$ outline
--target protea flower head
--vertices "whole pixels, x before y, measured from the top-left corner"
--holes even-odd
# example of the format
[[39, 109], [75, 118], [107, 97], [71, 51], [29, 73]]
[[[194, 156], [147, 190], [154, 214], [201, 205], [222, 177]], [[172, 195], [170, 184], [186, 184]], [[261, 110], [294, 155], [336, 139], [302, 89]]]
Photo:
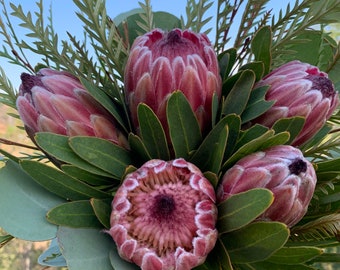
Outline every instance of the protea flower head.
[[270, 127], [279, 119], [297, 116], [301, 116], [305, 117], [305, 123], [303, 128], [298, 136], [291, 144], [295, 146], [301, 145], [316, 134], [330, 117], [338, 105], [338, 94], [335, 90], [333, 84], [326, 73], [321, 71], [316, 67], [309, 64], [298, 61], [291, 61], [274, 70], [257, 83], [255, 87], [269, 85], [270, 87], [266, 95], [266, 100], [274, 100], [275, 102], [272, 108], [255, 120], [254, 122]]
[[285, 223], [290, 227], [297, 223], [305, 214], [311, 199], [313, 195], [316, 183], [316, 175], [313, 166], [308, 160], [304, 158], [300, 150], [288, 145], [272, 147], [264, 151], [256, 152], [245, 157], [240, 160], [231, 168], [225, 173], [217, 190], [217, 198], [218, 202], [224, 201], [232, 195], [255, 188], [266, 188], [272, 191], [274, 196], [274, 200], [272, 204], [258, 219], [264, 220], [277, 221]]
[[127, 141], [123, 134], [119, 129], [114, 118], [96, 101], [82, 85], [78, 79], [69, 73], [62, 71], [58, 71], [47, 68], [43, 68], [35, 75], [31, 75], [24, 72], [21, 76], [22, 83], [20, 86], [20, 92], [17, 101], [17, 106], [19, 114], [25, 126], [28, 135], [34, 140], [34, 134], [37, 132], [50, 132], [63, 135], [74, 136], [78, 135], [93, 136], [110, 140], [116, 144], [127, 147]]
[[128, 174], [116, 194], [112, 203], [111, 226], [109, 233], [114, 239], [121, 257], [140, 266], [144, 270], [164, 270], [177, 269], [188, 270], [204, 262], [207, 255], [213, 248], [217, 239], [217, 231], [215, 227], [217, 216], [217, 210], [215, 204], [215, 195], [213, 187], [197, 167], [180, 158], [168, 162], [156, 159], [147, 162], [133, 173]]
[[131, 115], [134, 125], [138, 132], [137, 107], [139, 103], [144, 103], [151, 107], [161, 121], [167, 131], [166, 114], [167, 97], [174, 91], [179, 90], [184, 93], [197, 117], [202, 131], [209, 127], [212, 115], [211, 110], [212, 99], [214, 92], [219, 98], [221, 94], [221, 79], [219, 73], [219, 68], [217, 58], [214, 50], [210, 42], [205, 34], [198, 34], [188, 30], [173, 29], [171, 32], [164, 32], [158, 28], [136, 39], [132, 46], [125, 70], [125, 84], [126, 98], [130, 109]]

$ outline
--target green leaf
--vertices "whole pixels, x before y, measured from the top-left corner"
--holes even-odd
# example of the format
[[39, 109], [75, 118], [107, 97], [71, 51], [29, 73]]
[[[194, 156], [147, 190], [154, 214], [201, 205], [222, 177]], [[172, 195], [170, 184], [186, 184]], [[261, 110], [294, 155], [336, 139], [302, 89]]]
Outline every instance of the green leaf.
[[64, 203], [57, 206], [48, 211], [46, 216], [48, 221], [54, 224], [61, 226], [65, 226], [73, 228], [103, 228], [102, 224], [99, 222], [89, 201], [77, 201]]
[[107, 94], [98, 87], [83, 78], [80, 78], [80, 80], [83, 85], [100, 104], [102, 106], [107, 110], [110, 112], [110, 113], [125, 130], [127, 133], [126, 123], [124, 119], [122, 117], [122, 109], [119, 108]]
[[120, 257], [117, 250], [116, 249], [112, 249], [114, 250], [111, 250], [109, 256], [111, 263], [112, 266], [114, 270], [140, 270], [140, 267], [133, 263], [131, 263], [125, 260]]
[[316, 165], [317, 165], [316, 170], [317, 173], [324, 173], [332, 171], [336, 172], [340, 172], [340, 158], [334, 158], [336, 159], [326, 160], [328, 161], [317, 162]]
[[1, 248], [11, 241], [11, 240], [15, 238], [11, 235], [7, 234], [8, 235], [1, 235], [0, 238], [0, 248]]
[[272, 32], [270, 27], [268, 26], [264, 26], [258, 30], [252, 40], [251, 45], [251, 49], [255, 57], [256, 62], [257, 61], [262, 61], [264, 65], [264, 74], [266, 74], [269, 72], [271, 65], [271, 54], [272, 36]]
[[266, 101], [265, 99], [265, 95], [268, 89], [268, 86], [261, 86], [263, 87], [256, 88], [251, 91], [248, 103], [245, 109], [242, 114], [241, 119], [242, 117], [242, 122], [245, 123], [251, 120], [252, 120], [266, 112], [269, 108], [271, 108], [275, 101]]
[[130, 133], [128, 138], [130, 147], [132, 151], [132, 152], [136, 153], [137, 157], [137, 158], [133, 159], [140, 162], [137, 163], [140, 164], [140, 165], [151, 159], [152, 159], [145, 145], [140, 137], [132, 133]]
[[211, 130], [197, 150], [190, 159], [190, 161], [197, 166], [204, 172], [208, 171], [212, 172], [216, 174], [219, 172], [220, 168], [223, 158], [227, 140], [228, 138], [228, 120], [231, 119], [227, 116], [220, 120], [215, 127]]
[[110, 194], [100, 191], [74, 178], [67, 175], [61, 171], [40, 162], [28, 160], [23, 160], [20, 164], [23, 169], [39, 184], [47, 190], [65, 199], [70, 200], [76, 200], [87, 199], [92, 197], [101, 198], [106, 198], [110, 196]]
[[280, 264], [289, 264], [287, 265], [295, 264], [299, 264], [304, 263], [322, 254], [324, 250], [314, 247], [283, 247], [277, 251], [270, 257], [266, 260], [269, 262]]
[[257, 218], [261, 214], [270, 206], [274, 199], [273, 195], [271, 191], [267, 189], [259, 189], [254, 189], [234, 195], [218, 205], [218, 223], [217, 227], [220, 234], [222, 234], [233, 231], [239, 229], [248, 224]]
[[303, 127], [305, 122], [305, 118], [297, 116], [297, 117], [286, 118], [280, 119], [274, 123], [273, 127], [272, 128], [275, 132], [276, 133], [285, 132], [285, 131], [289, 132], [290, 136], [288, 142], [287, 140], [286, 144], [290, 144], [297, 136], [299, 134]]
[[155, 114], [149, 106], [142, 103], [138, 105], [138, 119], [140, 128], [140, 132], [143, 143], [149, 153], [151, 158], [157, 159], [168, 160], [170, 157], [166, 136], [163, 128], [161, 123]]
[[253, 71], [249, 70], [244, 70], [241, 74], [239, 78], [233, 86], [229, 93], [223, 102], [222, 109], [222, 114], [226, 115], [234, 113], [240, 115], [245, 109], [249, 99], [255, 80], [255, 75]]
[[254, 222], [238, 230], [222, 235], [221, 239], [226, 248], [233, 263], [250, 263], [265, 260], [285, 244], [289, 236], [289, 230], [285, 224], [277, 222]]
[[49, 248], [41, 254], [38, 258], [38, 262], [40, 265], [54, 267], [66, 267], [66, 261], [61, 252], [56, 238], [54, 238], [51, 242]]
[[105, 228], [109, 229], [110, 228], [110, 224], [111, 208], [111, 203], [113, 199], [101, 200], [93, 198], [90, 201], [92, 207], [97, 218]]
[[270, 269], [277, 270], [317, 270], [317, 268], [303, 264], [286, 265], [282, 264], [277, 264], [265, 261], [261, 261], [263, 262], [259, 262], [248, 264], [246, 265], [249, 265], [249, 268], [245, 268], [251, 270], [251, 269], [262, 270], [266, 270]]
[[75, 137], [70, 137], [69, 142], [70, 146], [76, 154], [91, 164], [115, 176], [119, 179], [123, 176], [125, 171], [126, 167], [132, 163], [130, 155], [128, 151], [118, 146], [107, 140], [94, 137], [86, 137], [79, 136]]
[[220, 72], [222, 79], [222, 81], [226, 80], [228, 77], [236, 60], [237, 54], [237, 52], [235, 48], [232, 48], [225, 51], [218, 55], [218, 57]]
[[190, 152], [194, 150], [202, 140], [199, 124], [197, 119], [188, 101], [184, 95], [181, 91], [175, 91], [170, 97], [167, 104], [167, 116], [169, 128], [169, 131], [176, 158], [183, 157], [181, 158], [188, 159]]
[[52, 133], [44, 132], [35, 134], [35, 139], [39, 147], [45, 151], [45, 152], [59, 160], [73, 165], [91, 173], [96, 174], [102, 176], [109, 177], [112, 175], [90, 164], [76, 155], [69, 145], [69, 139], [70, 137], [62, 135]]
[[94, 186], [111, 185], [116, 183], [119, 184], [119, 182], [115, 180], [117, 179], [97, 175], [81, 169], [73, 165], [65, 164], [60, 166], [63, 172], [70, 176], [88, 184]]
[[228, 124], [228, 129], [229, 133], [228, 134], [228, 138], [226, 147], [224, 155], [224, 159], [227, 159], [233, 152], [240, 133], [241, 127], [241, 118], [238, 116], [234, 114], [232, 114], [227, 116], [226, 116], [228, 120], [226, 120]]
[[82, 228], [74, 229], [76, 228], [59, 227], [57, 236], [62, 253], [66, 259], [67, 265], [69, 270], [91, 270], [95, 269], [106, 270], [112, 270], [112, 268], [109, 257], [109, 251], [115, 248], [114, 242], [110, 236], [97, 229], [88, 229]]
[[264, 65], [262, 61], [255, 61], [246, 64], [239, 68], [239, 70], [252, 70], [254, 72], [256, 79], [256, 81], [258, 81], [263, 77], [264, 71]]
[[57, 227], [54, 225], [47, 222], [45, 218], [46, 212], [51, 208], [65, 201], [64, 200], [47, 191], [39, 185], [15, 163], [9, 160], [6, 164], [6, 166], [0, 169], [0, 196], [1, 200], [0, 207], [0, 227], [13, 236], [22, 239], [30, 241], [42, 241], [51, 239], [55, 237], [57, 232]]

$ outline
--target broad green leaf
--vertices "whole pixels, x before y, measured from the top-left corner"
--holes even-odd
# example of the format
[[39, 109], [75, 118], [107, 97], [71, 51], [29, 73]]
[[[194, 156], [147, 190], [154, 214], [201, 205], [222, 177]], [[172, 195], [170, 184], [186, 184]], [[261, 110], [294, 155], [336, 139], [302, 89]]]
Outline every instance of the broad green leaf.
[[232, 68], [235, 63], [237, 55], [237, 52], [235, 48], [232, 48], [225, 51], [218, 55], [219, 66], [220, 70], [220, 74], [222, 78], [223, 81], [227, 79]]
[[270, 27], [268, 26], [264, 26], [257, 31], [251, 42], [251, 49], [255, 57], [256, 62], [257, 61], [262, 61], [264, 65], [264, 74], [266, 74], [269, 72], [271, 65], [271, 52], [272, 36], [272, 32]]
[[222, 107], [222, 114], [226, 115], [235, 113], [236, 114], [241, 115], [245, 108], [248, 102], [255, 80], [255, 75], [253, 71], [249, 70], [244, 70], [241, 74], [239, 78], [233, 86], [229, 93], [223, 102]]
[[218, 205], [218, 225], [217, 225], [219, 233], [222, 234], [233, 231], [239, 229], [248, 224], [257, 218], [261, 214], [270, 206], [274, 199], [273, 195], [271, 191], [267, 189], [259, 189], [254, 189], [234, 195]]
[[267, 132], [262, 135], [243, 145], [222, 165], [223, 169], [227, 169], [235, 163], [240, 159], [252, 153], [263, 150], [272, 146], [283, 144], [289, 139], [289, 134], [288, 132], [284, 132], [274, 135], [274, 131], [272, 130], [268, 130]]
[[70, 137], [69, 142], [70, 146], [75, 153], [88, 162], [93, 165], [115, 176], [120, 179], [124, 173], [127, 166], [132, 163], [130, 155], [128, 151], [118, 146], [107, 140], [94, 137], [86, 137], [79, 136], [75, 137]]
[[266, 260], [269, 262], [281, 264], [289, 264], [287, 265], [295, 264], [299, 264], [304, 263], [322, 254], [324, 250], [314, 247], [283, 247], [277, 251], [271, 256]]
[[239, 68], [239, 70], [252, 70], [254, 72], [256, 79], [256, 81], [258, 81], [263, 77], [264, 71], [264, 65], [262, 61], [255, 61], [246, 64]]
[[268, 128], [258, 124], [255, 124], [255, 125], [246, 130], [242, 131], [240, 131], [240, 135], [236, 145], [235, 148], [236, 149], [237, 149], [249, 142], [261, 136], [267, 132], [268, 132], [269, 129]]
[[197, 148], [202, 139], [199, 125], [196, 117], [188, 101], [182, 92], [176, 90], [170, 97], [167, 104], [167, 118], [169, 127], [169, 131], [170, 135], [176, 158], [183, 157], [181, 158], [188, 159], [190, 152]]
[[340, 172], [340, 158], [335, 158], [337, 159], [326, 160], [328, 161], [317, 162], [316, 165], [316, 172], [319, 173], [324, 173], [332, 171], [339, 172]]
[[6, 164], [6, 166], [0, 169], [0, 196], [1, 200], [0, 207], [0, 227], [14, 237], [30, 241], [42, 241], [51, 239], [55, 237], [57, 232], [57, 228], [55, 225], [48, 223], [45, 217], [47, 211], [51, 208], [65, 201], [64, 200], [49, 192], [38, 184], [15, 163], [9, 160]]
[[110, 252], [109, 256], [111, 264], [114, 270], [140, 270], [140, 267], [133, 263], [131, 263], [125, 260], [120, 257], [117, 250], [116, 249], [112, 249]]
[[90, 164], [76, 155], [69, 145], [69, 137], [67, 136], [51, 133], [46, 132], [36, 133], [35, 139], [40, 148], [50, 155], [63, 162], [71, 164], [84, 170], [101, 176], [109, 177], [112, 175]]
[[289, 236], [289, 230], [285, 224], [277, 222], [254, 222], [238, 230], [222, 235], [221, 239], [226, 248], [233, 263], [250, 263], [264, 260], [268, 258], [285, 244]]
[[89, 201], [84, 200], [82, 201], [77, 201], [64, 203], [57, 206], [48, 211], [46, 216], [48, 221], [52, 223], [61, 226], [65, 226], [73, 228], [103, 228], [102, 224], [99, 222]]
[[112, 197], [111, 199], [103, 200], [92, 198], [90, 201], [90, 203], [97, 218], [105, 228], [109, 229], [110, 227], [110, 223], [111, 207]]
[[227, 140], [228, 138], [228, 128], [227, 124], [228, 124], [229, 117], [225, 117], [219, 121], [215, 127], [211, 130], [197, 150], [190, 159], [190, 161], [197, 166], [204, 172], [208, 171], [212, 172], [216, 174], [219, 172], [220, 168], [223, 158]]
[[100, 198], [106, 198], [110, 196], [110, 194], [103, 192], [92, 187], [74, 178], [67, 175], [61, 171], [40, 162], [28, 160], [24, 160], [20, 162], [21, 166], [34, 180], [48, 191], [68, 200], [75, 200], [88, 199], [93, 197]]
[[130, 133], [128, 138], [131, 151], [137, 155], [137, 158], [134, 159], [137, 160], [140, 165], [151, 159], [152, 159], [145, 145], [140, 137], [132, 133]]
[[[140, 13], [141, 9], [135, 9], [131, 11], [124, 14], [118, 18], [121, 22], [118, 26], [118, 29], [122, 36], [124, 36], [126, 32], [123, 28], [127, 26], [129, 43], [131, 46], [136, 37], [145, 32], [139, 25], [141, 21]], [[175, 16], [167, 12], [160, 11], [151, 13], [153, 16], [154, 28], [159, 28], [164, 30], [169, 31], [175, 28], [181, 28], [181, 24], [179, 19]]]
[[111, 113], [111, 114], [117, 121], [125, 130], [127, 133], [126, 122], [122, 117], [122, 108], [119, 108], [113, 100], [101, 89], [83, 78], [80, 78], [81, 82], [84, 86], [99, 103], [102, 106]]
[[[326, 252], [316, 257], [311, 261], [316, 262], [334, 263], [340, 263], [340, 254], [338, 253], [332, 253]], [[337, 245], [335, 246], [338, 246], [338, 242]]]
[[96, 269], [105, 270], [112, 270], [112, 268], [109, 257], [109, 251], [115, 248], [114, 242], [110, 236], [98, 229], [88, 229], [82, 228], [74, 229], [76, 228], [59, 227], [57, 236], [62, 253], [66, 260], [67, 264], [69, 270], [92, 270]]
[[48, 249], [43, 252], [38, 258], [38, 262], [40, 265], [54, 267], [66, 267], [66, 261], [61, 252], [56, 238], [54, 238], [51, 242]]
[[138, 118], [141, 136], [143, 143], [151, 157], [152, 158], [157, 159], [168, 160], [170, 157], [170, 155], [168, 147], [167, 140], [164, 130], [160, 121], [152, 110], [148, 105], [142, 103], [138, 105]]
[[83, 170], [73, 165], [65, 164], [60, 166], [63, 172], [72, 177], [82, 181], [93, 186], [111, 185], [115, 183], [119, 184], [119, 182], [112, 178], [101, 176], [95, 174], [91, 174], [90, 172]]
[[275, 102], [273, 101], [266, 101], [265, 99], [265, 95], [268, 89], [267, 85], [262, 87], [256, 88], [251, 91], [249, 99], [247, 106], [243, 112], [241, 117], [243, 123], [250, 122], [248, 121], [252, 120], [266, 112]]
[[240, 133], [241, 127], [241, 118], [238, 116], [234, 114], [233, 114], [226, 116], [228, 120], [226, 120], [228, 124], [228, 132], [229, 130], [227, 144], [225, 149], [224, 158], [225, 159], [227, 159], [233, 152]]
[[286, 118], [280, 119], [274, 123], [274, 124], [272, 128], [275, 132], [276, 133], [284, 132], [285, 131], [289, 132], [290, 136], [288, 142], [287, 140], [286, 144], [290, 144], [297, 136], [299, 134], [303, 127], [305, 122], [305, 118], [297, 116], [297, 117]]
[[243, 268], [242, 266], [240, 270], [246, 269], [253, 270], [253, 269], [260, 270], [305, 270], [318, 270], [318, 268], [315, 268], [312, 266], [307, 265], [303, 264], [297, 264], [291, 265], [277, 264], [265, 261], [261, 262], [259, 262], [248, 264], [246, 265], [250, 267], [248, 268]]
[[240, 71], [233, 75], [231, 75], [224, 80], [222, 84], [222, 97], [227, 97], [233, 88], [236, 83], [240, 78], [243, 73], [243, 71]]

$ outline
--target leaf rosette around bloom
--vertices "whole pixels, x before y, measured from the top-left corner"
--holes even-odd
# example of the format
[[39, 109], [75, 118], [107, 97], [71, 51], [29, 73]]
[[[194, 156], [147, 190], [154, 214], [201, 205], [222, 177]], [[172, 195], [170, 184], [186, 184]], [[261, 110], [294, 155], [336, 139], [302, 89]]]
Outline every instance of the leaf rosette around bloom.
[[225, 173], [217, 190], [217, 200], [220, 202], [225, 200], [232, 195], [255, 188], [266, 188], [272, 191], [274, 195], [274, 200], [272, 204], [258, 219], [264, 220], [277, 221], [285, 223], [290, 227], [297, 223], [305, 214], [314, 192], [317, 179], [313, 166], [308, 160], [304, 158], [300, 150], [291, 146], [285, 145], [281, 145], [272, 147], [266, 150], [251, 154], [241, 159], [231, 168]]
[[25, 126], [27, 132], [33, 141], [35, 132], [50, 132], [62, 135], [73, 136], [81, 135], [88, 136], [93, 136], [109, 140], [121, 146], [127, 147], [127, 141], [125, 137], [118, 127], [115, 120], [89, 93], [82, 85], [79, 80], [68, 72], [52, 70], [53, 69], [45, 68], [39, 71], [36, 76], [25, 73], [21, 75], [20, 95], [17, 99], [17, 106], [19, 114]]
[[333, 84], [326, 73], [321, 71], [316, 67], [309, 64], [298, 61], [291, 61], [275, 69], [256, 84], [255, 88], [260, 86], [269, 85], [270, 87], [266, 95], [266, 100], [275, 100], [274, 106], [265, 113], [252, 122], [257, 123], [270, 127], [279, 119], [297, 116], [305, 117], [305, 123], [301, 131], [291, 144], [297, 146], [302, 144], [308, 140], [316, 134], [330, 117], [338, 105], [338, 94], [335, 90]]
[[207, 255], [213, 248], [217, 239], [217, 231], [215, 227], [217, 216], [217, 209], [215, 205], [215, 193], [212, 186], [197, 167], [183, 159], [176, 159], [168, 162], [155, 159], [147, 162], [137, 170], [126, 177], [117, 192], [112, 203], [111, 224], [110, 234], [116, 243], [121, 257], [138, 265], [143, 269], [173, 269], [182, 270], [190, 269], [204, 262]]
[[174, 29], [169, 32], [164, 32], [160, 29], [156, 29], [137, 38], [133, 44], [125, 70], [125, 75], [124, 79], [127, 103], [130, 109], [132, 120], [138, 132], [138, 128], [137, 107], [139, 103], [144, 103], [151, 107], [162, 123], [164, 128], [167, 129], [166, 114], [166, 105], [168, 97], [171, 93], [177, 90], [182, 91], [188, 100], [199, 122], [202, 131], [206, 131], [211, 122], [212, 112], [212, 100], [215, 93], [219, 98], [221, 94], [221, 79], [219, 73], [219, 68], [216, 54], [210, 42], [205, 34], [197, 34], [189, 30]]

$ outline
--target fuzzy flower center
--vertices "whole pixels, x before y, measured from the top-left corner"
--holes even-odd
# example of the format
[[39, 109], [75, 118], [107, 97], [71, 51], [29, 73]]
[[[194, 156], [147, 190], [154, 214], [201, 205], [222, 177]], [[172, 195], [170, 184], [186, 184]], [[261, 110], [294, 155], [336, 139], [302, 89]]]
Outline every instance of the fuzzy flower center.
[[298, 175], [303, 172], [306, 172], [307, 170], [307, 163], [301, 159], [300, 158], [296, 158], [288, 167], [291, 173], [297, 175]]
[[310, 80], [312, 83], [312, 89], [316, 89], [320, 90], [324, 98], [328, 98], [334, 95], [335, 90], [334, 89], [332, 82], [328, 78], [323, 76], [310, 74], [311, 75], [306, 76], [306, 79]]
[[164, 194], [159, 194], [155, 196], [153, 206], [151, 210], [152, 216], [159, 220], [162, 219], [170, 219], [176, 207], [175, 202], [173, 196], [171, 196]]
[[35, 86], [43, 86], [43, 84], [41, 81], [41, 80], [40, 76], [33, 76], [27, 73], [22, 73], [20, 77], [22, 82], [22, 87], [21, 89], [23, 93], [22, 94], [28, 93], [31, 94], [31, 89]]

